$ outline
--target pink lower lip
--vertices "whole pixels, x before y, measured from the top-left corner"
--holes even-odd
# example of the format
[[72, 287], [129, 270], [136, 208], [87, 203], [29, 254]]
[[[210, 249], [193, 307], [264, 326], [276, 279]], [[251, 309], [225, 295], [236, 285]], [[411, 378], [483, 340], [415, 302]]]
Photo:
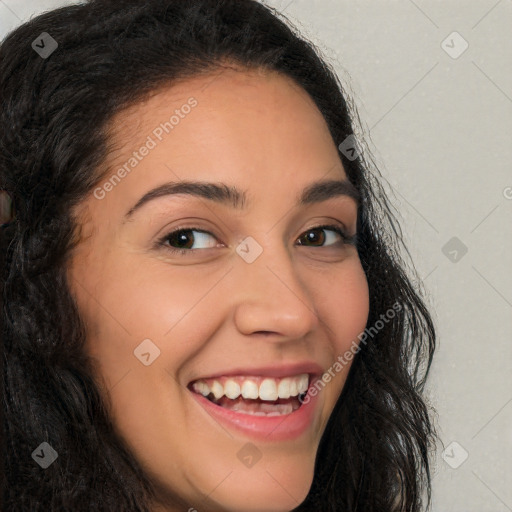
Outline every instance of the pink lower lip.
[[318, 395], [314, 396], [309, 395], [309, 400], [301, 405], [299, 409], [287, 415], [271, 416], [270, 417], [245, 414], [224, 408], [215, 404], [200, 394], [190, 391], [190, 392], [199, 404], [214, 418], [223, 424], [233, 428], [253, 438], [263, 441], [283, 441], [297, 438], [307, 430], [312, 424], [315, 413]]

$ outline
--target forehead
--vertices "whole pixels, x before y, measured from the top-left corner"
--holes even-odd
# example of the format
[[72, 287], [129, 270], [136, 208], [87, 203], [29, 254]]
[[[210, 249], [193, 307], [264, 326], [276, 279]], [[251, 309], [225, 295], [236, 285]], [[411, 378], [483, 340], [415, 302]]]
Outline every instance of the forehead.
[[314, 102], [302, 87], [286, 74], [271, 69], [257, 68], [246, 68], [239, 65], [219, 65], [219, 67], [189, 77], [185, 77], [174, 80], [169, 84], [163, 83], [145, 96], [144, 100], [136, 102], [119, 112], [113, 119], [114, 123], [140, 117], [148, 112], [148, 108], [163, 107], [169, 106], [168, 102], [178, 102], [193, 95], [200, 100], [214, 102], [218, 106], [236, 105], [261, 103], [264, 98], [270, 103], [283, 96], [300, 96], [314, 108]]
[[[165, 146], [168, 152], [177, 154], [179, 143], [187, 142], [199, 151], [213, 142], [219, 145], [228, 138], [233, 142], [238, 142], [249, 151], [258, 145], [252, 137], [259, 136], [260, 146], [272, 139], [278, 145], [285, 145], [288, 139], [309, 138], [312, 145], [323, 139], [328, 144], [330, 135], [326, 122], [313, 101], [303, 88], [286, 75], [270, 70], [229, 67], [209, 73], [204, 76], [196, 76], [153, 91], [149, 97], [125, 109], [112, 118], [107, 130], [110, 146], [108, 163], [112, 165], [121, 163], [125, 157], [146, 140], [148, 135], [157, 139], [158, 146]], [[190, 109], [188, 105], [192, 101], [197, 105]], [[180, 148], [184, 153], [188, 148], [182, 144]]]
[[242, 70], [230, 68], [203, 76], [194, 77], [154, 91], [151, 96], [118, 113], [107, 126], [109, 153], [98, 185], [106, 184], [122, 172], [122, 176], [100, 202], [91, 197], [87, 209], [100, 210], [112, 221], [123, 214], [149, 190], [165, 183], [187, 180], [223, 182], [249, 191], [249, 202], [255, 197], [282, 203], [288, 195], [292, 201], [299, 190], [312, 181], [322, 179], [342, 179], [346, 177], [336, 148], [324, 118], [309, 95], [290, 78], [279, 73], [259, 70]]

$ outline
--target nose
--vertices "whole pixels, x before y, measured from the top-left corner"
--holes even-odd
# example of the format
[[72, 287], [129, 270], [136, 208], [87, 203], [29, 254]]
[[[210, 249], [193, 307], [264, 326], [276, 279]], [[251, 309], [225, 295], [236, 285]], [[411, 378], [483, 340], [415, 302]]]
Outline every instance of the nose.
[[235, 267], [232, 278], [235, 282], [231, 297], [235, 306], [234, 319], [237, 329], [243, 334], [250, 335], [256, 333], [274, 334], [276, 340], [285, 341], [292, 339], [301, 339], [317, 327], [319, 321], [314, 302], [307, 288], [301, 279], [287, 249], [282, 245], [274, 244], [272, 248], [268, 246], [263, 248], [263, 252], [258, 256], [256, 260], [250, 263], [237, 255], [235, 261]]

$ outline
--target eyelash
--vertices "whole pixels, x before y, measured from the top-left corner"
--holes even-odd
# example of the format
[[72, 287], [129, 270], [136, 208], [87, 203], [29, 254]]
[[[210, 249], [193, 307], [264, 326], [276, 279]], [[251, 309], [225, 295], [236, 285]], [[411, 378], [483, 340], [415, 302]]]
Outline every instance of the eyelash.
[[[164, 247], [167, 251], [180, 256], [186, 256], [186, 255], [196, 251], [204, 250], [206, 249], [184, 249], [174, 248], [166, 244], [170, 237], [176, 233], [183, 232], [194, 231], [207, 234], [215, 237], [211, 232], [194, 227], [180, 227], [168, 233], [157, 241], [157, 247]], [[342, 244], [357, 245], [357, 234], [350, 236], [347, 235], [342, 228], [337, 225], [317, 225], [319, 226], [314, 226], [303, 232], [300, 238], [301, 238], [303, 234], [313, 231], [320, 230], [330, 230], [335, 232], [342, 238]], [[335, 244], [332, 244], [328, 246], [317, 246], [320, 247], [330, 247]]]

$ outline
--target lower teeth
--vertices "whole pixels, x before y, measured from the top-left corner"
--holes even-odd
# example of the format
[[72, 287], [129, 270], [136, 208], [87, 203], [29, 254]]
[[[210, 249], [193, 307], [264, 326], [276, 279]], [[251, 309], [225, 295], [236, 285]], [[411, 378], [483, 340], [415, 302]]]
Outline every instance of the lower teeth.
[[211, 393], [207, 398], [215, 404], [230, 410], [236, 411], [240, 413], [258, 416], [277, 416], [290, 414], [296, 410], [301, 406], [306, 393], [302, 393], [297, 397], [293, 397], [289, 399], [280, 399], [275, 402], [267, 402], [257, 399], [256, 400], [239, 398], [233, 400], [225, 397], [216, 400]]
[[282, 415], [289, 414], [293, 411], [293, 407], [291, 403], [287, 404], [274, 405], [266, 404], [262, 404], [260, 407], [261, 410], [256, 411], [244, 408], [237, 403], [231, 410], [253, 415], [262, 416], [277, 416]]

